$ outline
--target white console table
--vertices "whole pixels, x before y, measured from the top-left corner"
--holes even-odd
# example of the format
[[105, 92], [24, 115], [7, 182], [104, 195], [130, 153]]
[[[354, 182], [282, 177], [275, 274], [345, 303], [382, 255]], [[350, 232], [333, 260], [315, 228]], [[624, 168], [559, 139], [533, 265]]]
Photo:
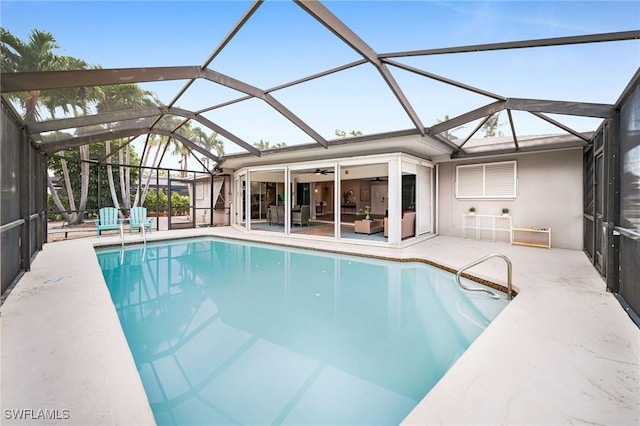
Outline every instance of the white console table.
[[503, 236], [503, 240], [511, 243], [512, 231], [512, 216], [480, 215], [462, 214], [462, 238], [474, 238], [479, 240], [486, 239], [493, 241]]
[[[522, 245], [536, 247], [551, 248], [551, 228], [535, 227], [512, 227], [512, 236], [511, 238], [512, 244]], [[521, 233], [529, 234], [531, 237], [531, 234], [547, 234], [535, 241], [531, 241], [531, 239], [525, 241], [521, 238], [523, 237]], [[520, 235], [520, 238], [516, 237]]]

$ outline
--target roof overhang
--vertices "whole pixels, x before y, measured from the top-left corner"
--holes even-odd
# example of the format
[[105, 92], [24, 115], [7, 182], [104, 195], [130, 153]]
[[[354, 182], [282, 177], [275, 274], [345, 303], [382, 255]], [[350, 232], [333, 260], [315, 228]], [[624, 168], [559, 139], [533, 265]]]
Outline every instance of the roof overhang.
[[330, 140], [326, 149], [315, 144], [307, 144], [263, 151], [261, 157], [257, 157], [244, 153], [226, 155], [221, 159], [218, 168], [237, 170], [244, 167], [262, 166], [272, 164], [278, 164], [351, 157], [399, 152], [413, 155], [420, 158], [428, 159], [438, 155], [450, 156], [454, 150], [431, 136], [422, 136], [414, 129], [409, 130], [359, 137]]
[[263, 151], [262, 156], [258, 157], [245, 153], [227, 155], [222, 158], [218, 167], [225, 169], [237, 170], [245, 167], [249, 167], [323, 160], [400, 152], [438, 163], [464, 158], [482, 157], [575, 148], [582, 148], [588, 144], [584, 139], [590, 137], [590, 133], [584, 133], [580, 137], [573, 135], [546, 135], [521, 137], [519, 149], [515, 149], [512, 141], [507, 138], [480, 138], [470, 141], [469, 148], [465, 151], [456, 151], [436, 138], [429, 136], [422, 136], [412, 130], [393, 132], [371, 136], [340, 139], [329, 141], [327, 149], [314, 144], [308, 144]]

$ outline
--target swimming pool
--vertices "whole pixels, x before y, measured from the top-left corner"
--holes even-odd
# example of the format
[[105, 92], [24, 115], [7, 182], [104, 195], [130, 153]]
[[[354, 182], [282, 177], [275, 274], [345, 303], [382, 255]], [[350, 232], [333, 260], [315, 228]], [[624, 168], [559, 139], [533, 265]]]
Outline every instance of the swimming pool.
[[420, 263], [395, 262], [297, 249], [209, 238], [182, 240], [116, 249], [98, 249], [97, 256], [158, 425], [189, 424], [398, 424], [428, 392], [508, 302], [503, 294], [498, 301], [482, 294], [464, 292], [458, 288], [451, 273]]

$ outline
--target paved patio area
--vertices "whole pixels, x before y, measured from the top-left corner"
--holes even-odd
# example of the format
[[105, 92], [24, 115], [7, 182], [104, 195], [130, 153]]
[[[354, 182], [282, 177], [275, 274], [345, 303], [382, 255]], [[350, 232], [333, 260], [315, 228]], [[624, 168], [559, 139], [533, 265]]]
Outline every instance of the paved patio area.
[[[455, 269], [489, 253], [502, 253], [510, 258], [514, 266], [514, 286], [520, 294], [484, 332], [405, 420], [405, 424], [640, 424], [640, 331], [612, 295], [606, 292], [604, 283], [582, 252], [559, 249], [550, 250], [446, 237], [437, 237], [401, 249], [376, 247], [376, 255], [401, 258], [424, 258]], [[18, 283], [0, 309], [2, 334], [2, 394], [3, 424], [147, 425], [155, 423], [92, 247], [98, 244], [118, 244], [119, 236], [81, 238], [46, 244], [33, 263], [32, 268]], [[372, 252], [372, 246], [308, 240], [293, 237], [249, 234], [229, 227], [153, 232], [149, 240], [190, 236], [211, 235], [363, 254]], [[51, 421], [7, 419], [6, 409], [57, 409], [60, 419]], [[493, 259], [472, 269], [474, 275], [505, 284], [506, 266], [501, 259]], [[140, 234], [127, 235], [127, 241], [140, 241]]]

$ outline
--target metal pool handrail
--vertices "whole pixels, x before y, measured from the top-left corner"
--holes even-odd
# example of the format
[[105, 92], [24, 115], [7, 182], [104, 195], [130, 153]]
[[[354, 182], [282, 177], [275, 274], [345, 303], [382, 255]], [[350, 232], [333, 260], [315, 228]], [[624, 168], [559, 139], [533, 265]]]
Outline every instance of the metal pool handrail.
[[512, 264], [508, 257], [504, 255], [495, 253], [494, 254], [490, 254], [479, 259], [464, 266], [457, 271], [456, 276], [456, 280], [459, 286], [463, 289], [469, 291], [481, 291], [487, 293], [492, 297], [496, 299], [500, 297], [494, 292], [490, 290], [482, 288], [476, 287], [468, 287], [463, 284], [460, 279], [461, 273], [466, 270], [483, 262], [491, 258], [496, 257], [502, 258], [507, 264], [507, 271], [508, 275], [507, 282], [507, 295], [509, 300], [513, 299], [512, 298]]
[[[124, 264], [124, 245], [125, 247], [124, 231], [123, 222], [121, 222], [120, 225], [121, 250], [121, 264]], [[142, 260], [144, 261], [145, 258], [147, 242], [145, 228], [143, 225], [141, 228], [143, 240], [144, 248], [143, 246]]]

